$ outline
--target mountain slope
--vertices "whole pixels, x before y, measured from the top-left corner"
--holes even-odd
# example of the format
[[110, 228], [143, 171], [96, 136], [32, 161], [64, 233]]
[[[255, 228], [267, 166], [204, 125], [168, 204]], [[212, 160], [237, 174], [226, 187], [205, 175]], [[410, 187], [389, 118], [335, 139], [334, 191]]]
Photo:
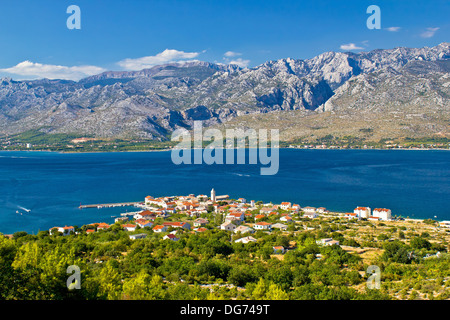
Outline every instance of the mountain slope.
[[[196, 61], [163, 65], [139, 71], [113, 71], [86, 78], [77, 82], [57, 80], [15, 81], [5, 78], [0, 80], [0, 135], [13, 134], [35, 129], [50, 133], [74, 133], [98, 137], [139, 138], [164, 140], [169, 138], [172, 131], [179, 127], [189, 128], [195, 120], [203, 120], [206, 125], [219, 125], [241, 117], [260, 119], [275, 114], [293, 112], [300, 119], [319, 117], [323, 114], [352, 119], [376, 119], [392, 113], [399, 123], [420, 115], [436, 125], [436, 130], [427, 132], [448, 131], [449, 91], [448, 83], [450, 51], [449, 42], [430, 48], [399, 48], [358, 53], [327, 52], [308, 60], [281, 59], [276, 61], [269, 61], [252, 69], [244, 69], [231, 65], [222, 65]], [[297, 132], [288, 136], [299, 136], [301, 129]], [[334, 128], [338, 131], [344, 128]]]

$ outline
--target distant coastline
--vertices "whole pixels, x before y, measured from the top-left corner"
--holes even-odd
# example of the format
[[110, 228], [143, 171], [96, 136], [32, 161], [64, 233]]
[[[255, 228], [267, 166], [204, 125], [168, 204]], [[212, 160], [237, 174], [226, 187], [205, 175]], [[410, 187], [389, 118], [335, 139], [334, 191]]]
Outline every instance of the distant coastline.
[[[66, 154], [75, 154], [104, 153], [122, 153], [131, 152], [135, 153], [144, 152], [163, 152], [175, 150], [193, 150], [199, 148], [183, 149], [165, 148], [167, 149], [139, 150], [107, 150], [103, 151], [99, 150], [91, 151], [72, 151], [66, 150], [62, 151], [54, 150], [24, 150], [20, 149], [8, 150], [0, 150], [0, 152], [48, 152]], [[450, 148], [311, 148], [289, 147], [279, 147], [275, 149], [300, 150], [349, 150], [368, 151], [372, 150], [381, 151], [399, 151], [403, 150], [410, 151], [450, 151]], [[216, 149], [221, 149], [225, 150], [230, 149], [236, 150], [241, 148], [227, 148], [219, 147]], [[249, 149], [247, 146], [245, 149]], [[204, 150], [205, 148], [201, 148]]]

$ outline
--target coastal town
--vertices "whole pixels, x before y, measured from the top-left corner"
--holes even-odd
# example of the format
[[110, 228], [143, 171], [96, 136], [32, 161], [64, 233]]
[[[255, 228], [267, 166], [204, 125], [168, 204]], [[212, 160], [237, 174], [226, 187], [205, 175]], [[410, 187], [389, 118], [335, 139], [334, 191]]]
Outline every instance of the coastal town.
[[[296, 231], [299, 225], [308, 230], [302, 222], [322, 218], [341, 218], [346, 220], [384, 222], [404, 220], [417, 223], [423, 221], [418, 219], [407, 219], [394, 217], [390, 209], [358, 206], [351, 212], [342, 213], [329, 211], [323, 207], [314, 207], [308, 206], [302, 207], [298, 204], [289, 202], [282, 202], [278, 204], [249, 201], [244, 198], [230, 199], [229, 195], [217, 195], [214, 187], [208, 196], [204, 194], [197, 195], [191, 194], [184, 196], [170, 196], [158, 197], [146, 196], [143, 202], [131, 202], [112, 204], [100, 204], [79, 206], [81, 208], [96, 208], [100, 209], [104, 207], [133, 205], [142, 210], [124, 213], [119, 217], [115, 218], [115, 223], [120, 225], [125, 231], [129, 232], [129, 239], [141, 239], [146, 237], [148, 233], [136, 233], [140, 230], [150, 230], [155, 233], [164, 233], [163, 240], [179, 241], [179, 236], [184, 232], [201, 233], [211, 229], [218, 229], [242, 236], [233, 241], [239, 243], [258, 242], [251, 234], [260, 231], [270, 232], [275, 230], [284, 231]], [[104, 222], [88, 224], [85, 233], [93, 233], [100, 230], [106, 230], [112, 226]], [[62, 235], [77, 234], [74, 226], [52, 227], [48, 233], [60, 232]], [[339, 241], [331, 238], [324, 238], [316, 242], [325, 245], [340, 245]], [[438, 223], [440, 228], [450, 228], [450, 221], [442, 221]], [[274, 252], [284, 253], [287, 248], [274, 246]], [[214, 222], [207, 219], [208, 215], [214, 217]]]
[[[354, 206], [353, 212], [335, 212], [323, 207], [302, 206], [296, 202], [284, 201], [277, 203], [249, 200], [242, 198], [233, 199], [228, 195], [217, 195], [214, 188], [209, 194], [168, 196], [146, 196], [143, 201], [101, 204], [80, 205], [80, 210], [105, 210], [112, 207], [134, 207], [114, 217], [114, 222], [99, 221], [79, 226], [56, 226], [35, 235], [20, 232], [0, 237], [0, 244], [19, 247], [16, 255], [11, 258], [11, 267], [21, 270], [31, 263], [38, 264], [41, 272], [51, 272], [45, 264], [64, 251], [65, 265], [58, 265], [62, 287], [66, 284], [66, 266], [72, 264], [81, 265], [89, 283], [86, 290], [68, 294], [93, 295], [100, 299], [269, 299], [359, 299], [444, 300], [450, 298], [450, 254], [450, 221], [421, 220], [397, 217], [389, 208], [371, 208], [359, 205]], [[379, 290], [371, 290], [367, 284], [371, 276], [370, 268], [378, 268], [382, 272]]]

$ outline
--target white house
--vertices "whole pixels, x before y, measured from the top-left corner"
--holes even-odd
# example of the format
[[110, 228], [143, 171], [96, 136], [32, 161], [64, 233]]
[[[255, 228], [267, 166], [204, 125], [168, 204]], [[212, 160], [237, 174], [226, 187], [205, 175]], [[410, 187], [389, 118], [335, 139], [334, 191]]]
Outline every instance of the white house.
[[280, 223], [276, 223], [272, 225], [272, 228], [277, 229], [283, 230], [287, 230], [287, 228], [288, 226], [284, 224]]
[[282, 217], [281, 216], [280, 221], [282, 221], [288, 223], [292, 222], [293, 221], [291, 217], [287, 215], [286, 215]]
[[315, 207], [311, 207], [307, 206], [308, 207], [305, 207], [302, 209], [304, 213], [316, 213], [316, 209]]
[[439, 223], [440, 227], [443, 227], [450, 228], [450, 221], [442, 221]]
[[238, 227], [234, 230], [234, 233], [241, 232], [242, 234], [247, 233], [254, 233], [254, 229], [253, 229], [250, 227], [243, 225], [242, 225]]
[[360, 218], [358, 214], [356, 213], [345, 213], [344, 217], [348, 219], [357, 219], [359, 220]]
[[335, 240], [334, 240], [331, 238], [326, 238], [316, 241], [317, 244], [327, 246], [335, 245], [339, 245], [339, 241]]
[[268, 230], [270, 231], [272, 226], [273, 225], [267, 222], [259, 222], [254, 224], [254, 229], [257, 230]]
[[287, 209], [291, 208], [291, 203], [289, 202], [283, 202], [280, 204], [280, 208], [284, 210], [289, 210]]
[[319, 216], [314, 212], [310, 212], [312, 213], [305, 213], [304, 212], [303, 217], [313, 219], [317, 218]]
[[133, 240], [137, 239], [141, 239], [146, 238], [147, 234], [143, 234], [144, 233], [140, 234], [137, 234], [129, 235], [129, 238]]
[[194, 221], [194, 226], [196, 227], [200, 227], [209, 223], [207, 219], [199, 218]]
[[227, 222], [223, 223], [220, 227], [220, 229], [228, 231], [234, 231], [236, 229], [236, 225], [230, 222]]
[[53, 229], [57, 229], [57, 231], [62, 233], [65, 236], [70, 234], [71, 232], [74, 233], [75, 231], [73, 226], [67, 226], [63, 227], [54, 227], [49, 230], [50, 233], [50, 235]]
[[244, 212], [231, 212], [233, 213], [229, 213], [226, 217], [226, 220], [230, 220], [231, 221], [235, 220], [244, 221], [245, 217], [245, 216]]
[[370, 217], [371, 213], [371, 208], [369, 207], [358, 207], [354, 209], [354, 213], [356, 213], [360, 218], [364, 218], [368, 219]]
[[161, 225], [157, 225], [151, 229], [155, 232], [159, 233], [162, 232], [166, 232], [167, 230], [167, 226]]
[[242, 238], [241, 238], [234, 241], [236, 243], [241, 243], [245, 244], [251, 242], [257, 242], [257, 241], [254, 237], [250, 236]]
[[147, 227], [151, 228], [153, 225], [154, 224], [150, 221], [143, 219], [137, 219], [135, 222], [142, 228]]
[[125, 224], [121, 226], [127, 231], [131, 231], [129, 232], [135, 231], [137, 226], [133, 224]]
[[382, 220], [391, 220], [391, 211], [390, 209], [382, 208], [377, 208], [373, 210], [372, 216], [380, 218]]
[[163, 225], [167, 227], [180, 228], [181, 228], [185, 229], [190, 230], [191, 227], [189, 223], [185, 222], [163, 222]]

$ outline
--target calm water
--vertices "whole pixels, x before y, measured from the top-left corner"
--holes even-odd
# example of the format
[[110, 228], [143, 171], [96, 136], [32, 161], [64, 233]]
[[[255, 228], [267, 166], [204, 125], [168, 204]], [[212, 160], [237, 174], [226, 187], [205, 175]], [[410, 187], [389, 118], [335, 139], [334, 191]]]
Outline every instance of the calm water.
[[[11, 233], [22, 230], [33, 233], [56, 226], [80, 225], [96, 222], [113, 222], [115, 217], [126, 211], [136, 211], [136, 208], [78, 209], [80, 204], [140, 201], [147, 195], [158, 196], [169, 195], [208, 194], [213, 186], [218, 194], [227, 194], [234, 198], [243, 197], [250, 200], [278, 203], [282, 201], [294, 202], [304, 206], [323, 206], [330, 210], [341, 211], [351, 211], [357, 206], [384, 207], [392, 209], [393, 214], [414, 218], [435, 218], [439, 220], [450, 220], [450, 151], [318, 150], [303, 150], [281, 149], [280, 154], [280, 169], [276, 176], [260, 176], [260, 165], [174, 165], [168, 152], [64, 154], [45, 152], [0, 152], [0, 233]], [[32, 210], [27, 213], [23, 208]]]

